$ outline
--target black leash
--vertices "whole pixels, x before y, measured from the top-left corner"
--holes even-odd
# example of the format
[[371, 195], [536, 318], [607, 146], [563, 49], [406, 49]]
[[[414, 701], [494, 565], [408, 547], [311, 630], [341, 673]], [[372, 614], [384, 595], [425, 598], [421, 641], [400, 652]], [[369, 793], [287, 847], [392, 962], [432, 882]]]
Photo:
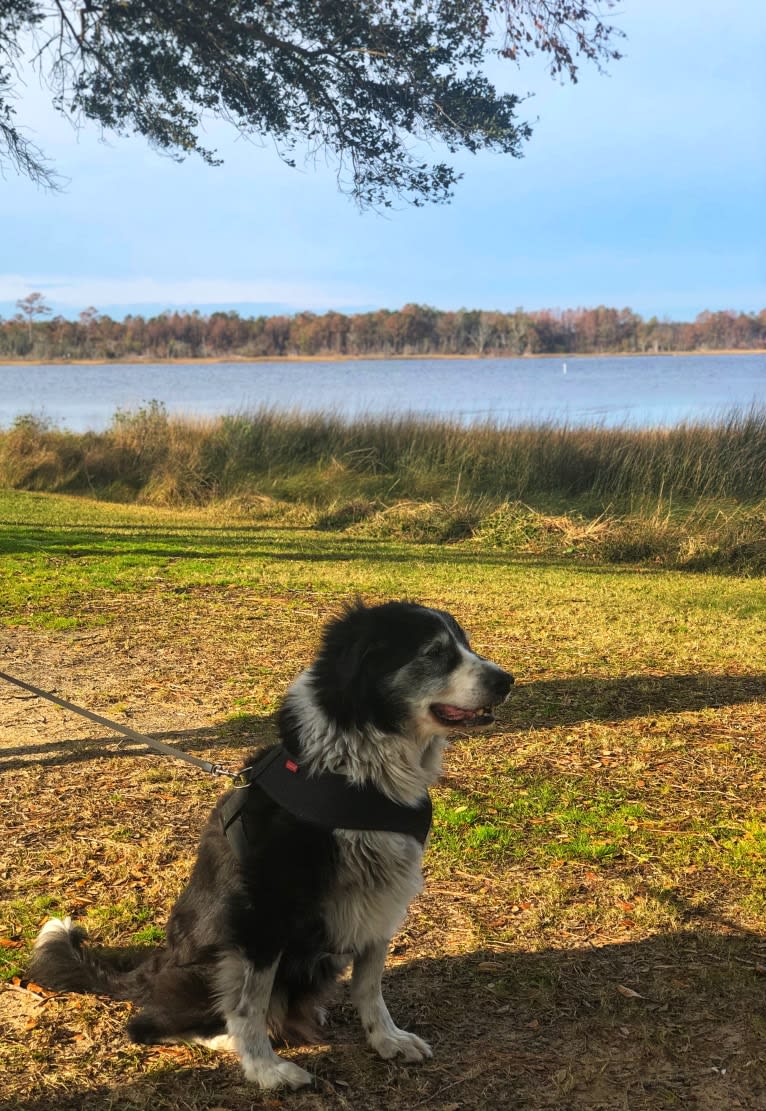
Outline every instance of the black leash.
[[240, 772], [234, 772], [219, 763], [213, 763], [191, 755], [116, 722], [78, 706], [49, 692], [34, 686], [0, 670], [0, 678], [25, 690], [37, 697], [43, 698], [67, 710], [152, 748], [161, 754], [182, 760], [214, 776], [231, 778], [236, 786], [247, 786], [247, 782], [242, 782]]

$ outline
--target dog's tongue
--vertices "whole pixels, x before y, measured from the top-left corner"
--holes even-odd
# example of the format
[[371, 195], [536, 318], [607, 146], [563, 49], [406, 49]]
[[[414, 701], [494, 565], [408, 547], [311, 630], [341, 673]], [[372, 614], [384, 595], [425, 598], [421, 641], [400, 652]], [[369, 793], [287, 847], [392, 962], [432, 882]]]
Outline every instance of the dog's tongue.
[[464, 709], [454, 706], [443, 704], [435, 704], [435, 709], [442, 718], [450, 721], [459, 722], [471, 720], [476, 717], [476, 711]]

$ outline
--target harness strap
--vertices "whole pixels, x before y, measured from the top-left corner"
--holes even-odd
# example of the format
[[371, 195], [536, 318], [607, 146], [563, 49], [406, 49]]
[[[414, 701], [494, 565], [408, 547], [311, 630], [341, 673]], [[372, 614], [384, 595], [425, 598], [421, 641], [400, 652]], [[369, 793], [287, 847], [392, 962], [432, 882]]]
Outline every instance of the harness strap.
[[[345, 776], [329, 772], [309, 776], [281, 744], [270, 749], [253, 765], [241, 772], [241, 778], [258, 787], [274, 802], [300, 820], [327, 830], [344, 829], [403, 833], [414, 837], [424, 845], [431, 827], [432, 805], [428, 793], [413, 807], [397, 803], [370, 784], [359, 787], [349, 783]], [[236, 854], [241, 860], [247, 847], [247, 811], [252, 795], [247, 791], [235, 791], [220, 808], [223, 829]]]
[[25, 690], [37, 697], [41, 697], [89, 720], [121, 734], [133, 740], [147, 745], [160, 753], [186, 762], [216, 776], [227, 776], [237, 781], [238, 775], [218, 763], [214, 763], [191, 755], [132, 729], [81, 707], [40, 688], [34, 686], [4, 672], [0, 671], [0, 678]]

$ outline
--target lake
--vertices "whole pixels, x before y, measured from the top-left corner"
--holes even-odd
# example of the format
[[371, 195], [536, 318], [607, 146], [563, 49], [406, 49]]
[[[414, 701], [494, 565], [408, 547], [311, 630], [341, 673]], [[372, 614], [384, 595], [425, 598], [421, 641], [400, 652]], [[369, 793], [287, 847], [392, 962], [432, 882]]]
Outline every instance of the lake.
[[467, 424], [489, 419], [502, 423], [552, 420], [574, 424], [653, 426], [713, 418], [733, 408], [766, 405], [766, 353], [750, 355], [505, 358], [487, 359], [434, 359], [182, 364], [0, 365], [0, 426], [8, 427], [19, 415], [32, 414], [74, 431], [104, 429], [118, 409], [133, 410], [153, 400], [163, 403], [171, 413], [205, 416], [251, 411], [262, 406], [305, 411], [332, 410], [345, 415], [411, 413], [423, 416], [449, 416]]

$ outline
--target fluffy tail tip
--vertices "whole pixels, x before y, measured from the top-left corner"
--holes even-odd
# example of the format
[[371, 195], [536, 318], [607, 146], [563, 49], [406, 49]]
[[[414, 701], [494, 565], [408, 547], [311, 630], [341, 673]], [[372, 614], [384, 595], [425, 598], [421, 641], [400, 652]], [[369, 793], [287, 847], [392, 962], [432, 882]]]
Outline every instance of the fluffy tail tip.
[[47, 920], [42, 927], [34, 943], [34, 948], [37, 949], [54, 941], [67, 939], [75, 947], [86, 936], [84, 931], [73, 924], [71, 917], [67, 915], [64, 919], [54, 917]]

